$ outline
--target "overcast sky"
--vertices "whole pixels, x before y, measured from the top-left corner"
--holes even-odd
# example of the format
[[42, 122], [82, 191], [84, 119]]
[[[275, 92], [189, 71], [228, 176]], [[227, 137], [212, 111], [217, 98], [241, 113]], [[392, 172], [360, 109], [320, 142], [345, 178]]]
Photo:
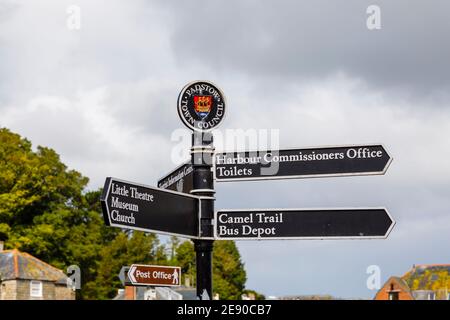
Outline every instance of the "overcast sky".
[[[152, 185], [177, 164], [169, 159], [178, 142], [171, 140], [172, 132], [185, 128], [177, 115], [176, 102], [179, 91], [188, 82], [198, 79], [212, 80], [225, 92], [228, 104], [228, 114], [220, 128], [222, 135], [228, 129], [279, 129], [281, 147], [383, 143], [394, 160], [385, 176], [268, 181], [217, 184], [217, 208], [257, 208], [386, 206], [397, 223], [388, 240], [332, 241], [285, 241], [237, 242], [249, 277], [246, 286], [268, 295], [315, 294], [369, 298], [377, 292], [366, 288], [367, 266], [379, 265], [383, 283], [390, 275], [403, 275], [413, 264], [450, 263], [449, 241], [450, 237], [450, 60], [450, 3], [445, 0], [421, 1], [404, 0], [290, 1], [117, 1], [70, 0], [38, 1], [0, 0], [0, 124], [30, 139], [34, 144], [54, 147], [66, 164], [90, 178], [89, 189], [102, 187], [105, 177], [111, 176]], [[381, 7], [381, 30], [369, 30], [366, 25], [368, 5]], [[77, 5], [81, 10], [81, 29], [67, 28], [69, 5]]]

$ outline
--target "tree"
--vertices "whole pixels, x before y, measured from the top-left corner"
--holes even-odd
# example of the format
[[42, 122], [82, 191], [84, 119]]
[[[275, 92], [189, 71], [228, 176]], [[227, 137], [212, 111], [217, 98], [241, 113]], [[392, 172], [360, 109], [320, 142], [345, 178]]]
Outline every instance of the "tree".
[[[195, 254], [192, 242], [188, 241], [180, 243], [178, 238], [173, 237], [169, 243], [170, 257], [166, 256], [166, 247], [160, 244], [158, 238], [153, 234], [145, 234], [141, 232], [131, 232], [105, 226], [99, 201], [101, 190], [85, 191], [89, 180], [76, 170], [69, 170], [54, 150], [39, 145], [34, 152], [31, 142], [5, 128], [0, 128], [0, 240], [5, 241], [5, 248], [15, 248], [29, 253], [65, 271], [69, 265], [78, 265], [81, 270], [82, 286], [76, 297], [82, 299], [108, 299], [114, 297], [121, 285], [118, 276], [121, 267], [132, 263], [169, 264], [182, 266], [183, 282], [187, 277], [193, 285], [195, 281]], [[214, 292], [219, 294], [221, 299], [240, 299], [245, 287], [246, 275], [237, 247], [233, 241], [215, 241], [213, 255], [213, 270]]]
[[262, 294], [259, 293], [254, 290], [245, 289], [243, 293], [249, 297], [253, 296], [255, 300], [266, 300], [266, 297]]
[[180, 267], [182, 276], [180, 283], [184, 283], [188, 282], [190, 285], [194, 285], [196, 280], [195, 255], [193, 244], [191, 241], [185, 241], [178, 245], [175, 251], [175, 258], [172, 262], [172, 264]]
[[100, 253], [100, 258], [97, 264], [97, 277], [92, 281], [87, 283], [85, 289], [87, 298], [106, 299], [113, 298], [117, 293], [117, 289], [122, 287], [118, 275], [122, 266], [128, 266], [134, 263], [153, 264], [166, 264], [167, 260], [164, 251], [164, 247], [160, 245], [157, 237], [153, 234], [146, 234], [142, 232], [132, 232], [128, 235], [121, 231], [117, 236], [108, 246], [104, 246]]
[[246, 276], [244, 265], [241, 260], [240, 254], [236, 246], [234, 241], [226, 241], [222, 240], [220, 241], [215, 241], [213, 255], [213, 289], [214, 293], [218, 293], [221, 299], [230, 299], [239, 300], [245, 288]]
[[[238, 249], [233, 241], [217, 241], [214, 243], [213, 256], [213, 292], [219, 294], [220, 299], [240, 299], [245, 287], [246, 277], [246, 273], [244, 269], [244, 265], [241, 261], [240, 255]], [[195, 257], [194, 247], [192, 241], [185, 241], [179, 245], [176, 251], [176, 261], [182, 270], [183, 279], [189, 278], [190, 282], [194, 283], [196, 278]]]
[[117, 277], [122, 265], [133, 263], [140, 263], [165, 261], [165, 254], [155, 235], [145, 235], [139, 232], [131, 233], [108, 227], [104, 225], [99, 201], [101, 190], [85, 192], [88, 179], [75, 170], [70, 170], [61, 162], [57, 153], [51, 149], [39, 146], [34, 152], [29, 141], [3, 127], [0, 131], [0, 240], [5, 240], [5, 248], [15, 248], [29, 253], [65, 271], [69, 265], [79, 265], [82, 275], [82, 290], [76, 293], [78, 298], [101, 299], [112, 298], [120, 284]]
[[17, 234], [25, 235], [23, 230], [34, 224], [34, 219], [39, 216], [63, 208], [73, 208], [81, 204], [83, 200], [82, 191], [89, 180], [74, 170], [67, 170], [66, 166], [60, 161], [59, 157], [53, 150], [39, 146], [36, 152], [32, 151], [30, 142], [2, 127], [0, 131], [0, 220], [2, 236], [5, 240], [14, 235], [13, 239], [19, 244], [28, 242], [26, 238], [20, 239]]

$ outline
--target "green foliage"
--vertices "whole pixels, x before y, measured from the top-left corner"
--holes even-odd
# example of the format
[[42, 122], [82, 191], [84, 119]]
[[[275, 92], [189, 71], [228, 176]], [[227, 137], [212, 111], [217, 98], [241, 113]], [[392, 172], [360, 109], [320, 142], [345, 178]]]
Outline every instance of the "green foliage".
[[77, 206], [82, 200], [81, 192], [89, 180], [74, 170], [67, 170], [66, 166], [60, 162], [59, 156], [52, 150], [44, 147], [38, 147], [35, 153], [31, 148], [31, 143], [6, 129], [0, 129], [0, 224], [8, 224], [9, 228], [2, 227], [4, 234], [6, 229], [10, 229], [2, 237], [9, 238], [10, 233], [34, 224], [35, 217], [62, 207]]
[[[109, 245], [102, 248], [100, 252], [100, 258], [97, 265], [97, 276], [94, 280], [87, 283], [85, 287], [85, 293], [87, 298], [108, 299], [115, 296], [118, 288], [122, 287], [118, 275], [122, 266], [128, 266], [136, 262], [146, 264], [166, 264], [166, 258], [164, 252], [164, 248], [160, 246], [157, 237], [153, 234], [145, 234], [141, 232], [132, 232], [129, 236], [121, 231]], [[107, 286], [104, 284], [110, 284]]]
[[117, 276], [122, 265], [133, 263], [157, 263], [165, 260], [164, 251], [154, 235], [144, 235], [139, 232], [128, 234], [118, 229], [106, 227], [102, 218], [99, 200], [102, 191], [84, 192], [88, 179], [75, 170], [69, 170], [60, 160], [56, 152], [48, 148], [39, 147], [33, 152], [31, 143], [6, 129], [0, 129], [0, 240], [6, 240], [5, 247], [18, 249], [31, 254], [63, 270], [70, 265], [78, 265], [82, 273], [82, 290], [78, 293], [78, 298], [87, 299], [104, 299], [114, 297], [121, 284]]
[[[226, 300], [233, 299], [239, 300], [244, 292], [246, 277], [246, 273], [238, 249], [233, 241], [217, 241], [214, 243], [213, 258], [213, 290], [214, 294], [219, 294], [220, 299]], [[194, 283], [196, 275], [195, 262], [195, 253], [193, 243], [189, 241], [185, 241], [177, 247], [175, 258], [175, 263], [182, 267], [183, 281], [188, 278], [190, 283]]]
[[221, 240], [214, 243], [213, 260], [213, 278], [214, 292], [219, 294], [220, 298], [228, 300], [230, 299], [237, 300], [241, 299], [241, 296], [245, 287], [246, 278], [246, 274], [243, 263], [241, 261], [240, 254], [236, 246], [234, 241], [225, 241]]
[[3, 241], [7, 239], [11, 229], [9, 225], [5, 223], [0, 223], [0, 241]]
[[[192, 242], [188, 241], [180, 242], [178, 238], [172, 237], [167, 247], [160, 244], [155, 234], [145, 234], [141, 232], [126, 232], [119, 229], [106, 227], [103, 220], [99, 199], [101, 194], [101, 190], [85, 192], [88, 179], [75, 170], [70, 170], [61, 161], [58, 154], [51, 149], [39, 146], [33, 151], [31, 142], [4, 128], [0, 128], [0, 240], [5, 240], [5, 249], [15, 248], [29, 253], [65, 271], [69, 265], [78, 265], [81, 269], [82, 289], [76, 293], [78, 299], [112, 299], [122, 286], [118, 277], [121, 267], [134, 263], [167, 264], [182, 266], [183, 282], [188, 278], [191, 285], [195, 285], [195, 254]], [[237, 247], [233, 241], [217, 241], [214, 246], [213, 259], [213, 270], [214, 292], [219, 294], [221, 299], [240, 299], [245, 287], [246, 275]], [[169, 250], [169, 258], [165, 255]]]
[[174, 258], [171, 263], [173, 265], [180, 266], [182, 275], [181, 281], [182, 285], [186, 283], [186, 279], [188, 279], [188, 283], [191, 285], [195, 284], [196, 279], [195, 256], [194, 247], [192, 241], [185, 241], [178, 245], [176, 249]]
[[247, 295], [249, 297], [253, 296], [255, 299], [256, 300], [266, 300], [266, 297], [262, 294], [259, 293], [254, 290], [249, 290], [247, 289], [243, 291], [243, 294]]

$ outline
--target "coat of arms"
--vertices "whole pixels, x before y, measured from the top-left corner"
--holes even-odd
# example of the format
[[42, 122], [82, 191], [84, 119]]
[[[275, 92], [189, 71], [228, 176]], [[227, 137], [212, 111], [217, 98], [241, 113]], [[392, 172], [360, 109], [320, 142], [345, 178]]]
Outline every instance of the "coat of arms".
[[198, 116], [199, 115], [202, 119], [204, 118], [208, 115], [211, 110], [212, 104], [212, 96], [208, 95], [203, 95], [199, 96], [194, 96], [194, 109]]

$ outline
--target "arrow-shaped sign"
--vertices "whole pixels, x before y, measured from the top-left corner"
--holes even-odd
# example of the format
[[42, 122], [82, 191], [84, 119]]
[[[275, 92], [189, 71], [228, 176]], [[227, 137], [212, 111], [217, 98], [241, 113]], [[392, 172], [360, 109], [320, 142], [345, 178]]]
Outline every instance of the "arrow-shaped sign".
[[146, 232], [154, 232], [174, 235], [191, 238], [199, 238], [199, 211], [201, 198], [173, 191], [160, 189], [113, 178], [106, 178], [105, 185], [101, 199], [102, 209], [106, 225], [121, 228], [139, 230]]
[[132, 264], [128, 272], [128, 277], [132, 285], [136, 286], [140, 285], [147, 286], [179, 286], [181, 279], [181, 267], [166, 266], [152, 265], [148, 265]]
[[385, 208], [354, 208], [350, 209], [266, 209], [222, 210], [215, 213], [215, 239], [249, 240], [276, 239], [353, 239], [376, 238], [386, 238], [392, 229], [395, 223]]
[[190, 160], [176, 168], [171, 172], [163, 177], [164, 178], [159, 179], [157, 184], [159, 188], [177, 191], [179, 192], [188, 193], [193, 189], [193, 167]]
[[129, 270], [128, 273], [128, 277], [132, 284], [138, 283], [137, 282], [137, 281], [134, 275], [135, 272], [137, 267], [135, 266], [137, 265], [132, 265]]
[[315, 148], [296, 149], [221, 153], [215, 153], [215, 179], [219, 181], [258, 180], [300, 178], [344, 176], [365, 175], [377, 175], [384, 174], [392, 160], [390, 156], [382, 145], [362, 145], [360, 146], [342, 146]]

